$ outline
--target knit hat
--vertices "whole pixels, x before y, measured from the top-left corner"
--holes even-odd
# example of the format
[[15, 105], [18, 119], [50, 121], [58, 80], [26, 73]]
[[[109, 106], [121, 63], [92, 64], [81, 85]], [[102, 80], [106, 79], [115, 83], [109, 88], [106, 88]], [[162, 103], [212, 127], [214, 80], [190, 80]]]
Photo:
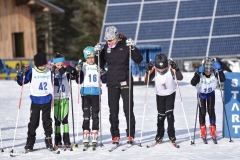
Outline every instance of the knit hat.
[[204, 63], [204, 69], [205, 67], [204, 71], [207, 72], [212, 72], [213, 70], [213, 60], [211, 58], [207, 57], [206, 56]]
[[36, 67], [41, 66], [47, 64], [47, 60], [45, 54], [41, 53], [37, 53], [34, 57], [34, 63]]
[[114, 26], [110, 26], [106, 28], [105, 33], [105, 37], [104, 38], [106, 41], [116, 39], [114, 38], [118, 38], [119, 35], [118, 32], [117, 28]]
[[157, 54], [155, 57], [155, 67], [161, 69], [168, 67], [168, 61], [167, 57], [163, 54]]

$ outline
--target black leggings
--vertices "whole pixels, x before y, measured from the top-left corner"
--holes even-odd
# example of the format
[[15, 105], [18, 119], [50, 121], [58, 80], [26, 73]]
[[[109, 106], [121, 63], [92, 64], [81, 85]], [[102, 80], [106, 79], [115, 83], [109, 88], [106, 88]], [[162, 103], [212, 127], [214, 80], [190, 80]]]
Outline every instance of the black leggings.
[[174, 116], [174, 108], [175, 98], [176, 92], [175, 92], [170, 95], [162, 96], [156, 95], [157, 107], [158, 113], [157, 128], [158, 128], [157, 132], [157, 136], [159, 137], [163, 137], [164, 133], [164, 122], [166, 117], [167, 117], [168, 125], [168, 130], [167, 128], [168, 134], [168, 136], [172, 138], [175, 138], [175, 134], [174, 121], [175, 121]]
[[99, 111], [99, 96], [97, 95], [87, 95], [85, 96], [81, 96], [82, 98], [82, 104], [83, 116], [83, 120], [82, 129], [85, 130], [91, 130], [90, 127], [90, 120], [92, 116], [92, 130], [99, 130], [99, 115], [98, 117]]
[[206, 115], [206, 112], [208, 112], [210, 124], [211, 124], [215, 125], [216, 123], [215, 107], [215, 94], [211, 96], [206, 99], [201, 99], [200, 97], [200, 101], [201, 105], [199, 107], [199, 121], [200, 125], [205, 125], [206, 123], [205, 119]]

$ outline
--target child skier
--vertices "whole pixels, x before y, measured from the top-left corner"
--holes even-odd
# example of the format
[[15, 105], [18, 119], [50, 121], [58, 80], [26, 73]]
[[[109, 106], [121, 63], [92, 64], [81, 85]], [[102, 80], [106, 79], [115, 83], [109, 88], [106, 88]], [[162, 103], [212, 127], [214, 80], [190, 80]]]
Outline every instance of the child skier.
[[163, 54], [157, 54], [155, 57], [155, 66], [153, 67], [150, 62], [146, 67], [146, 71], [145, 78], [144, 82], [147, 83], [147, 78], [149, 75], [149, 81], [153, 79], [155, 76], [155, 80], [156, 100], [158, 113], [157, 120], [157, 133], [155, 138], [156, 142], [157, 143], [161, 143], [163, 139], [165, 130], [164, 127], [164, 122], [166, 117], [167, 117], [168, 125], [167, 131], [169, 139], [171, 143], [175, 144], [176, 139], [175, 134], [174, 121], [174, 106], [176, 91], [176, 85], [175, 78], [177, 78], [177, 80], [182, 80], [183, 78], [182, 74], [179, 69], [177, 64], [173, 61], [170, 61], [170, 65], [168, 64], [168, 60], [166, 56]]
[[[99, 82], [100, 78], [98, 76], [98, 67], [96, 63], [95, 65], [95, 52], [93, 47], [92, 46], [88, 46], [83, 50], [84, 58], [87, 60], [81, 65], [77, 65], [76, 68], [79, 73], [80, 71], [80, 78], [81, 88], [80, 92], [82, 100], [83, 120], [82, 128], [83, 130], [83, 135], [84, 151], [88, 147], [90, 135], [91, 133], [92, 143], [93, 147], [96, 147], [97, 142], [98, 138], [99, 122], [99, 95], [101, 95], [101, 88], [99, 88]], [[90, 130], [90, 119], [92, 116], [92, 127]], [[105, 83], [105, 79], [104, 81], [102, 77], [102, 82]], [[76, 79], [77, 84], [78, 83], [78, 79]]]
[[207, 111], [209, 115], [210, 127], [209, 125], [210, 135], [216, 144], [216, 136], [217, 138], [216, 131], [216, 125], [215, 104], [215, 91], [218, 81], [218, 73], [219, 75], [220, 81], [223, 82], [225, 81], [225, 76], [221, 68], [221, 67], [220, 63], [208, 57], [206, 57], [203, 61], [203, 65], [199, 66], [198, 70], [197, 71], [191, 81], [191, 85], [196, 86], [198, 94], [199, 102], [200, 102], [199, 107], [199, 112], [200, 132], [200, 136], [204, 141], [206, 144], [206, 138], [207, 134], [206, 129], [206, 124], [205, 119], [206, 113]]
[[52, 134], [52, 126], [51, 111], [52, 91], [53, 89], [51, 79], [51, 73], [50, 69], [46, 66], [47, 62], [45, 54], [39, 53], [34, 56], [34, 59], [35, 67], [30, 69], [26, 68], [22, 68], [22, 74], [18, 75], [17, 78], [17, 82], [21, 87], [24, 79], [24, 85], [25, 84], [31, 81], [30, 88], [31, 93], [30, 98], [32, 102], [31, 104], [30, 115], [30, 121], [28, 124], [28, 130], [27, 134], [28, 134], [27, 140], [25, 148], [26, 151], [30, 151], [33, 150], [36, 138], [36, 129], [37, 129], [39, 125], [40, 111], [42, 111], [42, 118], [44, 131], [46, 136], [45, 141], [46, 145], [46, 149], [53, 150], [51, 134]]
[[[54, 147], [62, 148], [62, 138], [66, 149], [67, 148], [71, 148], [70, 145], [71, 145], [69, 135], [69, 126], [68, 121], [69, 107], [69, 103], [70, 89], [69, 80], [74, 79], [76, 76], [76, 72], [75, 68], [71, 67], [70, 65], [65, 68], [64, 66], [65, 58], [64, 56], [58, 53], [56, 53], [54, 58], [53, 59], [54, 67], [55, 69], [54, 74], [55, 72], [54, 83], [54, 110], [55, 130], [55, 145]], [[63, 132], [63, 139], [61, 136], [61, 129], [60, 125], [62, 124]]]

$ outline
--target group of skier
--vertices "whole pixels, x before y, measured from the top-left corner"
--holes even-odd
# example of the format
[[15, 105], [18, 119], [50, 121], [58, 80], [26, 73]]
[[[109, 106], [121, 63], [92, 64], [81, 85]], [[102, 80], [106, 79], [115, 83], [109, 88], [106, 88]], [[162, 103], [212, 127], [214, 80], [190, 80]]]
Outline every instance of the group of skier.
[[[118, 145], [120, 140], [119, 121], [119, 101], [121, 96], [123, 101], [123, 110], [125, 115], [127, 126], [126, 132], [127, 138], [127, 143], [131, 145], [134, 143], [135, 133], [135, 118], [133, 110], [134, 105], [133, 98], [133, 78], [131, 74], [130, 63], [130, 59], [139, 64], [142, 62], [143, 58], [132, 39], [127, 39], [123, 34], [119, 34], [117, 28], [113, 26], [108, 26], [105, 31], [105, 37], [106, 43], [103, 48], [98, 44], [93, 47], [88, 45], [83, 51], [86, 62], [79, 62], [74, 69], [71, 65], [64, 67], [65, 58], [62, 54], [56, 53], [53, 59], [53, 63], [51, 67], [47, 67], [47, 60], [45, 54], [39, 53], [34, 56], [34, 68], [23, 67], [22, 71], [17, 77], [17, 81], [20, 86], [30, 82], [31, 99], [30, 120], [28, 124], [27, 140], [25, 149], [29, 151], [33, 150], [36, 138], [36, 130], [39, 125], [40, 111], [42, 111], [42, 118], [44, 131], [46, 136], [45, 140], [46, 148], [53, 150], [57, 148], [62, 148], [62, 140], [66, 148], [71, 148], [68, 119], [69, 109], [69, 98], [71, 94], [71, 87], [68, 81], [76, 79], [76, 83], [81, 84], [81, 89], [78, 91], [81, 96], [82, 103], [83, 119], [82, 127], [83, 131], [83, 139], [84, 147], [88, 146], [90, 142], [90, 136], [93, 145], [98, 144], [99, 125], [100, 121], [99, 112], [101, 109], [100, 97], [102, 93], [101, 88], [101, 83], [106, 83], [108, 90], [109, 120], [111, 125], [110, 130], [112, 138], [112, 143]], [[168, 122], [167, 132], [170, 142], [175, 144], [176, 140], [174, 122], [174, 107], [177, 85], [176, 81], [183, 79], [183, 76], [176, 62], [168, 58], [163, 54], [156, 54], [154, 61], [154, 66], [151, 62], [146, 65], [145, 84], [155, 78], [156, 100], [158, 114], [157, 117], [157, 133], [155, 139], [156, 143], [161, 143], [163, 139], [165, 129], [164, 124], [166, 118]], [[219, 62], [211, 58], [206, 58], [198, 69], [191, 81], [192, 86], [196, 86], [199, 104], [200, 137], [206, 138], [206, 124], [205, 120], [206, 112], [208, 112], [210, 119], [210, 134], [213, 139], [216, 139], [215, 92], [219, 77], [221, 82], [225, 81], [225, 77]], [[55, 137], [53, 145], [51, 136], [53, 132], [51, 114], [51, 105], [54, 104], [54, 117], [55, 125], [54, 129]], [[108, 67], [107, 72], [104, 67], [107, 64]], [[92, 127], [90, 127], [90, 121], [92, 118]], [[61, 123], [62, 127], [63, 136], [61, 134]]]

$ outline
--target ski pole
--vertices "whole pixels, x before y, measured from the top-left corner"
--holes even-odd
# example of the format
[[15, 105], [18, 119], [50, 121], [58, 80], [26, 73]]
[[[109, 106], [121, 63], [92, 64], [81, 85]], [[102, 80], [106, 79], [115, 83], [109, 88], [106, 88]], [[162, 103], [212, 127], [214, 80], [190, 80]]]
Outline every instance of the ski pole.
[[52, 101], [52, 110], [54, 106], [54, 83], [55, 73], [54, 72], [56, 68], [56, 66], [54, 66], [54, 63], [51, 63], [51, 67], [52, 77], [52, 85], [53, 89], [52, 98], [53, 96]]
[[[197, 94], [197, 100], [198, 100], [196, 112], [195, 123], [194, 132], [194, 136], [192, 144], [195, 144], [195, 140], [196, 126], [197, 120], [198, 110], [200, 106], [201, 108], [200, 96], [199, 98], [200, 85], [198, 85]], [[200, 79], [199, 84], [201, 82], [201, 78], [202, 74], [200, 75]], [[204, 64], [204, 60], [203, 60], [201, 65], [203, 66]]]
[[1, 143], [1, 152], [4, 152], [2, 142], [2, 138], [1, 129], [0, 127], [0, 131]]
[[131, 85], [131, 44], [129, 47], [129, 129], [128, 127], [129, 131], [128, 129], [129, 135], [128, 134], [129, 140], [129, 145], [131, 145], [130, 142], [130, 129], [131, 121], [130, 123], [131, 117], [131, 95], [132, 97], [131, 92], [131, 88], [132, 90]]
[[[59, 130], [61, 127], [61, 113], [60, 108], [61, 108], [60, 104], [62, 93], [62, 76], [59, 72], [58, 74], [60, 75], [60, 85], [58, 87], [58, 91], [57, 89], [58, 93], [58, 99], [57, 110], [58, 108], [57, 114], [55, 118], [55, 128], [54, 126], [55, 130], [55, 134], [56, 134], [58, 129], [56, 128], [58, 127], [56, 121], [59, 121]], [[60, 129], [60, 133], [61, 135], [61, 131]]]
[[75, 131], [74, 120], [74, 116], [73, 103], [72, 90], [72, 83], [71, 79], [69, 79], [70, 83], [70, 89], [71, 103], [72, 113], [72, 117], [73, 131], [73, 135], [74, 143], [73, 147], [76, 148], [75, 135]]
[[[191, 143], [192, 144], [193, 143], [190, 132], [187, 121], [184, 108], [182, 98], [180, 89], [177, 78], [175, 70], [173, 70], [173, 69], [170, 64], [170, 67], [172, 70], [174, 74], [175, 78], [175, 79], [179, 93], [181, 102], [181, 104], [184, 116], [187, 128]], [[173, 59], [169, 59], [171, 63], [172, 60]]]
[[[230, 142], [234, 142], [233, 141], [231, 138], [229, 127], [228, 120], [225, 107], [224, 106], [224, 102], [222, 93], [222, 89], [221, 88], [222, 88], [220, 80], [219, 73], [218, 69], [217, 68], [218, 82], [220, 87], [221, 99], [222, 99], [223, 107], [224, 112], [227, 125], [229, 135], [230, 139], [229, 143]], [[216, 61], [216, 58], [214, 58], [214, 61]]]
[[[55, 71], [56, 67], [53, 62], [52, 64], [51, 62], [51, 66], [52, 80], [52, 90], [53, 88], [52, 95], [52, 101], [51, 114], [51, 118], [52, 116], [54, 120], [54, 85]], [[55, 122], [53, 121], [52, 120], [52, 125], [55, 126]], [[53, 139], [55, 139], [55, 134], [53, 134]]]
[[[198, 100], [196, 112], [195, 123], [194, 132], [194, 136], [192, 144], [195, 144], [195, 140], [196, 126], [197, 120], [198, 110], [200, 106], [201, 108], [201, 103], [199, 95], [199, 90], [198, 88], [197, 95], [197, 100]], [[200, 81], [201, 81], [201, 80], [200, 79]], [[200, 86], [199, 87], [200, 89]]]
[[18, 123], [19, 115], [21, 104], [22, 98], [22, 94], [24, 86], [25, 76], [25, 72], [25, 71], [21, 73], [23, 73], [22, 86], [20, 94], [20, 97], [18, 106], [18, 110], [16, 123], [15, 127], [14, 136], [12, 150], [11, 149], [10, 153], [13, 153], [15, 140], [16, 136], [17, 129]]
[[[144, 122], [145, 112], [147, 99], [147, 95], [148, 87], [149, 83], [150, 71], [148, 71], [147, 82], [146, 90], [145, 94], [144, 107], [143, 115], [142, 124], [141, 131], [140, 142], [139, 146], [142, 147], [141, 143], [143, 130]], [[151, 59], [150, 62], [148, 63], [151, 63]]]
[[[75, 142], [77, 142], [75, 146], [76, 149], [78, 147], [79, 135], [78, 137], [79, 131], [79, 122], [80, 108], [80, 76], [81, 70], [79, 70], [78, 79], [78, 105], [77, 120], [77, 141]], [[82, 60], [79, 60], [78, 65], [82, 66], [83, 64]]]
[[[195, 144], [195, 140], [196, 126], [197, 120], [198, 110], [199, 104], [197, 102], [196, 114], [195, 121], [194, 134], [193, 140], [191, 144]], [[198, 94], [197, 95], [198, 97]]]
[[[101, 109], [102, 111], [101, 106], [101, 97], [100, 90], [101, 86], [100, 81], [99, 79], [99, 116], [100, 122], [99, 120], [100, 130], [100, 147], [102, 148], [103, 147], [102, 138], [102, 126], [101, 119], [102, 121], [101, 113]], [[98, 51], [98, 76], [100, 80], [100, 75], [101, 77], [100, 72], [100, 52], [98, 49], [97, 53]], [[99, 43], [96, 45], [101, 45]]]

